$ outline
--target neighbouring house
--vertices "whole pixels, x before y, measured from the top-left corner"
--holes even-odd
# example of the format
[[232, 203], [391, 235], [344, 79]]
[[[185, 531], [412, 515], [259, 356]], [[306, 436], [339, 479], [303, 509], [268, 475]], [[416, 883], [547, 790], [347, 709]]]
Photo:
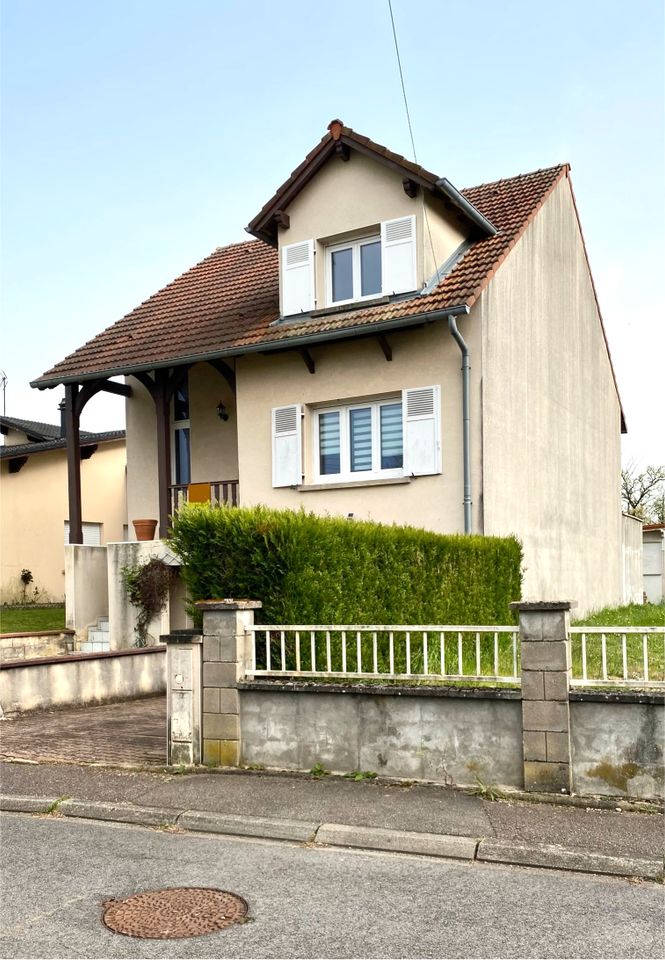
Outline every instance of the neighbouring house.
[[[78, 418], [83, 405], [99, 389], [126, 397], [128, 518], [158, 518], [161, 537], [182, 499], [215, 499], [242, 505], [263, 504], [423, 527], [443, 533], [516, 534], [525, 546], [524, 595], [530, 598], [576, 599], [581, 610], [621, 601], [625, 593], [620, 492], [620, 434], [626, 427], [566, 163], [459, 191], [451, 183], [334, 121], [318, 143], [246, 228], [254, 239], [220, 248], [35, 380], [37, 389], [65, 386], [67, 434], [76, 468]], [[81, 511], [76, 476], [71, 479], [71, 543], [82, 543]], [[124, 374], [124, 385], [108, 379]]]
[[643, 586], [645, 599], [650, 603], [661, 603], [665, 601], [665, 524], [661, 523], [645, 524], [642, 529], [643, 553]]
[[[38, 588], [42, 599], [61, 600], [65, 592], [64, 545], [69, 539], [67, 449], [62, 426], [0, 415], [0, 429], [5, 442], [0, 448], [1, 480], [1, 569], [0, 582], [3, 602], [20, 599], [22, 592], [21, 570], [29, 570], [33, 578], [26, 591], [28, 598], [35, 599], [34, 590]], [[98, 433], [80, 431], [80, 463], [83, 507], [82, 542], [88, 545], [102, 545], [112, 540], [123, 540], [126, 520], [125, 471], [125, 431]]]

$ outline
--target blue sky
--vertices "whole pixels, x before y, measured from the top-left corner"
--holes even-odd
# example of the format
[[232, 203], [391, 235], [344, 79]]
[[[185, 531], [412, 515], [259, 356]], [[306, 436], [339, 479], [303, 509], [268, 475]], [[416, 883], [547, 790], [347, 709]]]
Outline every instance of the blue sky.
[[[56, 421], [59, 393], [31, 391], [27, 383], [219, 245], [243, 239], [245, 225], [336, 118], [408, 157], [410, 148], [386, 0], [337, 0], [336, 4], [269, 0], [116, 0], [108, 4], [62, 0], [2, 0], [2, 210], [3, 328], [0, 365], [8, 374], [7, 414]], [[659, 0], [571, 2], [392, 0], [419, 161], [460, 188], [568, 160], [630, 432], [623, 455], [645, 463], [665, 462], [661, 379], [665, 346], [663, 207], [663, 9]], [[111, 397], [94, 399], [83, 418], [86, 429], [106, 429], [123, 424], [122, 401]]]

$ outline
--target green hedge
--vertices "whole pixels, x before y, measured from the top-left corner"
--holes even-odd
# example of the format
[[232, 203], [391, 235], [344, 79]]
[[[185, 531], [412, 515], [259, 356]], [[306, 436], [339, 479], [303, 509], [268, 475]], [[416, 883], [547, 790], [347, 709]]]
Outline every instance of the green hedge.
[[182, 560], [185, 581], [191, 601], [229, 597], [257, 599], [264, 603], [256, 621], [267, 623], [501, 624], [514, 622], [508, 603], [520, 598], [522, 550], [516, 538], [440, 535], [420, 529], [318, 516], [304, 512], [280, 511], [263, 507], [243, 508], [190, 504], [177, 511], [169, 543]]

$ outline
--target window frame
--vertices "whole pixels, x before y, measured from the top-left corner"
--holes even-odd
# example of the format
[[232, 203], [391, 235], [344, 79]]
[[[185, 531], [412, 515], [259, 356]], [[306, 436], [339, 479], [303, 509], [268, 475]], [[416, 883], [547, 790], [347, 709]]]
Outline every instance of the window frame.
[[[333, 307], [375, 299], [382, 296], [383, 286], [383, 246], [380, 230], [379, 233], [374, 233], [350, 240], [332, 243], [325, 246], [325, 272], [326, 306]], [[332, 254], [350, 248], [352, 252], [352, 277], [353, 295], [350, 299], [338, 300], [333, 300]], [[381, 289], [375, 293], [362, 295], [361, 247], [371, 243], [378, 243], [381, 260], [380, 266], [381, 272]]]
[[[391, 396], [369, 401], [362, 401], [317, 407], [312, 412], [312, 462], [314, 482], [318, 484], [356, 482], [401, 478], [405, 476], [404, 461], [405, 456], [404, 431], [402, 435], [402, 466], [382, 469], [380, 465], [381, 461], [381, 407], [399, 404], [401, 408], [401, 419], [403, 424], [404, 412], [402, 394]], [[351, 410], [371, 409], [372, 449], [372, 469], [367, 471], [351, 471]], [[320, 438], [319, 419], [321, 414], [339, 413], [340, 419], [340, 473], [321, 473], [320, 465]]]
[[[177, 390], [171, 400], [171, 483], [175, 486], [188, 486], [192, 481], [191, 429], [190, 412], [191, 399], [190, 394], [189, 374], [187, 373], [179, 389], [185, 388], [187, 401], [187, 419], [175, 420], [176, 408]], [[177, 448], [178, 444], [177, 435], [179, 431], [185, 431], [187, 436], [188, 466], [189, 480], [185, 482], [177, 479]]]

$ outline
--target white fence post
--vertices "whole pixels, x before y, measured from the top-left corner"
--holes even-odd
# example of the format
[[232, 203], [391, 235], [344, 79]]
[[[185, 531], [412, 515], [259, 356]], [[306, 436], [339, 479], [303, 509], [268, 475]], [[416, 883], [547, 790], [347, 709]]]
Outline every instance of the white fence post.
[[167, 763], [171, 765], [193, 765], [201, 762], [201, 658], [203, 637], [196, 630], [182, 630], [160, 637], [166, 645], [167, 726]]
[[572, 789], [569, 694], [571, 670], [570, 619], [571, 602], [521, 602], [511, 604], [511, 608], [518, 611], [521, 647], [521, 677], [524, 784], [526, 791], [558, 793], [570, 793]]
[[238, 766], [241, 758], [241, 738], [239, 698], [237, 683], [251, 667], [254, 634], [245, 632], [254, 625], [254, 611], [263, 605], [258, 600], [229, 600], [197, 602], [197, 607], [203, 614], [202, 711], [202, 762], [211, 765]]

